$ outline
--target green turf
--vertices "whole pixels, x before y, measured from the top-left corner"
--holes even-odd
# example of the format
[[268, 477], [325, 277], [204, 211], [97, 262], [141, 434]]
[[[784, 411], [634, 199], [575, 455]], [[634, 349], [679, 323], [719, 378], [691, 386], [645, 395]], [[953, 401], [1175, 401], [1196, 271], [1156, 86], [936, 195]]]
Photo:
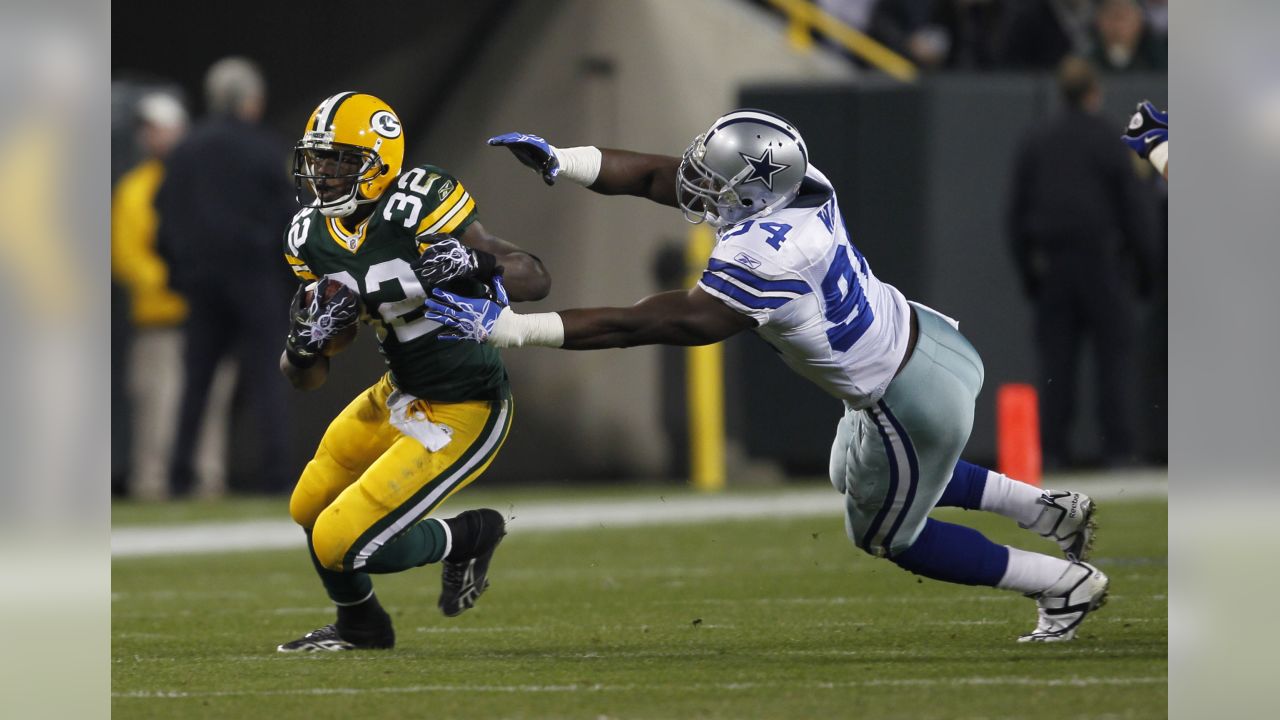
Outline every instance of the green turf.
[[[118, 500], [112, 503], [112, 526], [149, 526], [193, 522], [257, 519], [283, 519], [288, 517], [288, 497], [239, 496], [231, 495], [226, 497], [172, 502]], [[583, 487], [574, 485], [506, 486], [487, 486], [479, 483], [466, 489], [457, 502], [471, 506], [505, 507], [512, 503], [555, 501], [558, 497], [568, 497], [580, 501], [674, 498], [702, 495], [687, 485], [667, 482]], [[733, 488], [734, 495], [771, 494], [787, 487], [810, 489], [828, 487], [828, 479], [815, 477], [793, 482], [788, 485], [779, 484]]]
[[[1015, 594], [925, 581], [853, 549], [838, 517], [548, 533], [512, 533], [495, 559], [492, 588], [475, 610], [451, 620], [436, 612], [437, 567], [377, 579], [379, 594], [395, 618], [399, 637], [395, 651], [296, 656], [277, 655], [273, 646], [332, 620], [306, 557], [298, 551], [116, 560], [113, 565], [113, 717], [120, 718], [661, 718], [829, 718], [1164, 717], [1167, 713], [1166, 502], [1106, 503], [1095, 560], [1112, 578], [1112, 598], [1071, 643], [1027, 646], [1013, 640], [1034, 625], [1034, 603]], [[1052, 548], [1003, 519], [945, 510], [937, 516], [980, 527], [995, 539], [1042, 551]]]

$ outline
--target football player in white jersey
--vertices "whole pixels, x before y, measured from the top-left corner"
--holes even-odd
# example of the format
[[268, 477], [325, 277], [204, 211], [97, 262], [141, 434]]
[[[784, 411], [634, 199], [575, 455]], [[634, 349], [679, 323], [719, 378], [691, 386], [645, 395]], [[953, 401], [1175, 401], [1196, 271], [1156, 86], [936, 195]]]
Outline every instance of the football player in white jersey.
[[[538, 171], [549, 185], [564, 177], [603, 195], [633, 195], [681, 209], [691, 222], [707, 222], [716, 227], [718, 241], [698, 284], [690, 290], [659, 293], [628, 307], [565, 310], [557, 313], [517, 314], [504, 304], [499, 278], [494, 300], [464, 298], [438, 289], [428, 301], [428, 317], [451, 327], [453, 337], [505, 347], [534, 346], [592, 349], [652, 344], [707, 345], [751, 329], [774, 347], [790, 367], [844, 403], [845, 414], [838, 425], [830, 462], [832, 483], [844, 497], [848, 534], [860, 548], [920, 575], [948, 582], [990, 586], [1022, 592], [1038, 601], [1039, 623], [1021, 641], [1072, 640], [1082, 620], [1105, 601], [1109, 579], [1085, 560], [1093, 532], [1093, 503], [1082, 493], [1044, 491], [958, 459], [971, 431], [975, 400], [983, 380], [982, 360], [950, 319], [922, 305], [908, 302], [897, 289], [877, 279], [866, 259], [852, 243], [831, 184], [810, 162], [802, 135], [784, 119], [760, 110], [737, 110], [719, 118], [678, 157], [587, 147], [556, 148], [534, 135], [512, 133], [489, 139]], [[927, 517], [936, 505], [995, 511], [1060, 544], [1067, 560], [995, 544], [974, 530]]]

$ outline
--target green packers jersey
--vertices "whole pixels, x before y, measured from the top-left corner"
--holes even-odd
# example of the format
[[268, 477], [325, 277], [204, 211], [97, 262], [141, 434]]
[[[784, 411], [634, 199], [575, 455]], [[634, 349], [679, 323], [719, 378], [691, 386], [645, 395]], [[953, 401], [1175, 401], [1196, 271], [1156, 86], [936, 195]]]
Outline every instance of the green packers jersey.
[[349, 232], [336, 218], [327, 218], [314, 208], [305, 208], [294, 217], [285, 237], [285, 258], [296, 275], [306, 282], [327, 275], [358, 291], [364, 307], [363, 321], [374, 327], [395, 385], [416, 397], [447, 402], [505, 397], [510, 392], [506, 372], [496, 348], [469, 342], [437, 340], [441, 325], [425, 317], [424, 301], [426, 292], [409, 265], [428, 246], [423, 237], [443, 232], [458, 237], [476, 218], [475, 203], [462, 184], [438, 167], [419, 166], [402, 173], [375, 206], [373, 213]]

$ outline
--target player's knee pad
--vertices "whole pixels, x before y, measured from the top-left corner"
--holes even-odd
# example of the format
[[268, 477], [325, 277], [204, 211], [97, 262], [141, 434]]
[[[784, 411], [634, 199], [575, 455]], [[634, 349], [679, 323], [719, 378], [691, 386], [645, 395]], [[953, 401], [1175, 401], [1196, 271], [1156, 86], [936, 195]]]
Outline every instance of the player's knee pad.
[[882, 558], [887, 558], [892, 556], [892, 549], [878, 542], [866, 532], [851, 532], [849, 534], [851, 539], [857, 547], [873, 557]]
[[324, 491], [325, 485], [317, 475], [319, 471], [313, 459], [304, 470], [291, 495], [289, 510], [292, 518], [296, 523], [304, 528], [311, 529], [315, 524], [318, 517], [331, 500]]
[[905, 507], [893, 513], [883, 507], [888, 500], [859, 495], [857, 484], [852, 484], [846, 495], [846, 528], [848, 536], [858, 548], [875, 557], [890, 557], [909, 548], [918, 532], [920, 523], [905, 517], [899, 518], [906, 511]]
[[833, 444], [829, 464], [829, 478], [833, 486], [837, 491], [842, 493], [846, 492], [850, 449], [853, 438], [853, 431], [852, 424], [843, 416], [837, 425], [837, 431]]
[[854, 538], [855, 544], [866, 553], [874, 557], [891, 559], [910, 548], [910, 542], [896, 539], [887, 544], [876, 538], [866, 536]]
[[338, 572], [344, 571], [344, 561], [355, 538], [347, 529], [336, 513], [321, 513], [311, 530], [311, 544], [316, 557], [324, 568]]

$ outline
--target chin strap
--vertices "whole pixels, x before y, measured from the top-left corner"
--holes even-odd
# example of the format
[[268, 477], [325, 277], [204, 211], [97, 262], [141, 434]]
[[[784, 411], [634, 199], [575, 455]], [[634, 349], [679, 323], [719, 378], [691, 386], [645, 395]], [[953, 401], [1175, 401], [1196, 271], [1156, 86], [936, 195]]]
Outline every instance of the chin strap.
[[357, 203], [353, 198], [338, 205], [326, 207], [322, 205], [319, 209], [321, 214], [326, 217], [333, 218], [343, 218], [352, 214], [357, 207]]

